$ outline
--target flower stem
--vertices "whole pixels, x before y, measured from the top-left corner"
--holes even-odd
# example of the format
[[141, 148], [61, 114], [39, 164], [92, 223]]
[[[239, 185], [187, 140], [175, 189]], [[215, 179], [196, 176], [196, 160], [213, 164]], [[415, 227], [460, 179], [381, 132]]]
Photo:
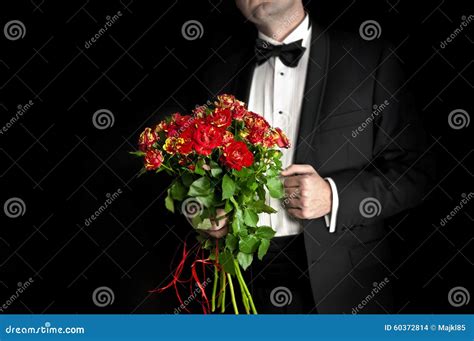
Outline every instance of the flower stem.
[[258, 314], [255, 306], [253, 300], [252, 296], [246, 284], [242, 274], [240, 270], [240, 266], [237, 260], [235, 260], [235, 265], [236, 275], [239, 279], [242, 284], [242, 286], [250, 304], [250, 306], [252, 309], [252, 313], [254, 314]]
[[219, 275], [218, 271], [217, 266], [214, 266], [214, 280], [213, 285], [212, 298], [211, 302], [212, 312], [214, 312], [216, 307], [216, 297], [217, 283], [219, 279]]
[[239, 314], [238, 307], [237, 309], [237, 304], [235, 299], [235, 295], [234, 288], [231, 276], [231, 274], [227, 273], [227, 276], [229, 283], [230, 290], [232, 302], [234, 310], [234, 312], [237, 316]]
[[222, 291], [220, 296], [221, 300], [221, 313], [223, 313], [225, 312], [226, 302], [225, 304], [226, 292], [226, 275], [223, 269], [221, 272], [221, 289]]

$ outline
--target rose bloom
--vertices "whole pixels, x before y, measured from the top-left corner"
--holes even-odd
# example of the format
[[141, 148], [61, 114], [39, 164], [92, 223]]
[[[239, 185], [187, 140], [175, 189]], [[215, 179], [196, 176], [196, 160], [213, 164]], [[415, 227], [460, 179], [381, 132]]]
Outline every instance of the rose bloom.
[[191, 125], [185, 129], [180, 135], [176, 142], [175, 147], [176, 145], [176, 151], [181, 154], [186, 155], [192, 152], [194, 146], [194, 142], [193, 138], [195, 129], [194, 126]]
[[233, 141], [224, 148], [224, 152], [221, 158], [222, 163], [229, 168], [240, 170], [244, 167], [248, 167], [252, 165], [254, 160], [253, 154], [250, 151], [245, 143], [241, 141]]
[[288, 138], [284, 132], [279, 128], [276, 128], [272, 129], [272, 134], [274, 138], [276, 144], [281, 148], [288, 148], [290, 147], [290, 143]]
[[146, 152], [145, 159], [145, 166], [146, 170], [153, 170], [158, 169], [161, 165], [164, 159], [162, 154], [161, 151], [155, 150], [149, 150]]
[[216, 108], [212, 114], [207, 117], [207, 123], [208, 123], [217, 127], [222, 128], [227, 128], [231, 125], [232, 121], [232, 113], [230, 109], [228, 108]]
[[216, 102], [216, 105], [223, 108], [227, 108], [231, 106], [236, 101], [235, 96], [227, 94], [222, 94], [217, 96], [218, 100], [218, 102]]
[[247, 114], [248, 113], [244, 103], [239, 101], [236, 101], [232, 106], [231, 108], [232, 112], [232, 118], [239, 121], [242, 121]]
[[210, 155], [213, 149], [221, 145], [222, 143], [224, 133], [223, 129], [219, 128], [203, 122], [204, 121], [199, 121], [196, 126], [193, 136], [194, 144], [194, 148], [198, 154], [205, 155]]
[[150, 128], [146, 127], [144, 130], [140, 135], [139, 137], [139, 141], [138, 146], [139, 144], [139, 150], [144, 151], [145, 151], [151, 148], [152, 146], [159, 138], [156, 132]]

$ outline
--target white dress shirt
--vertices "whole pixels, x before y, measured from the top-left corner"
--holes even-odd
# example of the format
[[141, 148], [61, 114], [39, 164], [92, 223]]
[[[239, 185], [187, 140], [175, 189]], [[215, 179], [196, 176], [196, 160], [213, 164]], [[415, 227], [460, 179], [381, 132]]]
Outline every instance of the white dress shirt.
[[[289, 166], [293, 163], [297, 139], [307, 70], [308, 66], [311, 37], [308, 14], [305, 18], [281, 43], [259, 32], [258, 37], [274, 45], [288, 44], [302, 39], [302, 45], [306, 49], [297, 66], [292, 68], [284, 65], [278, 57], [272, 57], [255, 68], [252, 80], [248, 106], [249, 110], [262, 114], [271, 126], [281, 128], [287, 135], [291, 143], [291, 148], [283, 150], [282, 164], [284, 168]], [[274, 214], [263, 213], [259, 215], [259, 226], [271, 226], [276, 232], [276, 236], [296, 235], [302, 232], [304, 222], [289, 215], [282, 205], [281, 200], [271, 198], [267, 194], [267, 203], [279, 211]], [[332, 208], [331, 213], [324, 217], [330, 232], [335, 232], [336, 219], [338, 204], [338, 198], [336, 185], [330, 178], [326, 178], [332, 189]]]

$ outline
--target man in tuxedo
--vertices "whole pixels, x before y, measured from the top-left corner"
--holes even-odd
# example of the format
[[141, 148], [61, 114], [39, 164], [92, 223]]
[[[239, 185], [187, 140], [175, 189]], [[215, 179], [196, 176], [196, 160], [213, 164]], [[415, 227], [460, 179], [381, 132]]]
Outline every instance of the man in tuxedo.
[[[255, 261], [247, 273], [257, 305], [262, 313], [384, 313], [392, 310], [392, 282], [395, 278], [388, 265], [390, 257], [384, 220], [419, 203], [428, 181], [429, 160], [425, 156], [425, 139], [393, 47], [377, 39], [368, 41], [355, 34], [333, 32], [319, 28], [305, 11], [301, 0], [236, 0], [237, 6], [245, 17], [256, 26], [258, 36], [244, 41], [228, 41], [229, 51], [220, 50], [218, 58], [212, 61], [202, 80], [212, 96], [222, 93], [230, 93], [247, 102], [250, 110], [263, 115], [272, 126], [281, 127], [289, 136], [293, 146], [284, 152], [283, 163], [286, 168], [283, 172], [286, 199], [282, 202], [269, 201], [270, 205], [280, 210], [278, 214], [260, 216], [259, 224], [272, 226], [277, 233], [263, 262]], [[222, 220], [209, 234], [222, 238], [227, 232], [226, 221]]]

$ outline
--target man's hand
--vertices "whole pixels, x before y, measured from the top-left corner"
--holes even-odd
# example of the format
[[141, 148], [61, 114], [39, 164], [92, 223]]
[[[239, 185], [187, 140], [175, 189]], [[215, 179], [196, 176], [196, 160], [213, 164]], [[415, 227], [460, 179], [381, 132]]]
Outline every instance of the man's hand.
[[216, 211], [216, 215], [217, 219], [213, 220], [211, 220], [212, 224], [212, 226], [209, 230], [203, 231], [206, 233], [215, 238], [221, 238], [227, 235], [228, 232], [227, 219], [225, 216], [225, 211], [222, 209], [217, 209]]
[[321, 177], [311, 165], [291, 165], [280, 174], [285, 177], [284, 182], [285, 192], [286, 196], [285, 203], [288, 213], [297, 218], [304, 219], [313, 219], [322, 217], [330, 213], [332, 204], [332, 192], [329, 183]]

